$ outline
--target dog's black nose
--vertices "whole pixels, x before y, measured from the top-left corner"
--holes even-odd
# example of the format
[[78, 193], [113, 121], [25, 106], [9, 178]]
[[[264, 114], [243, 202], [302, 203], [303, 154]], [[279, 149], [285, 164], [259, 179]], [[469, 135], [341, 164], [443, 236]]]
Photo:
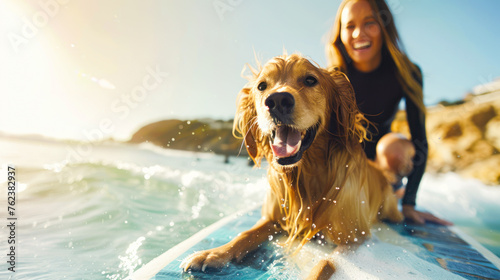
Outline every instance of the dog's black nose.
[[272, 94], [265, 100], [265, 104], [269, 109], [270, 114], [275, 118], [281, 121], [286, 123], [292, 112], [295, 104], [294, 97], [290, 93], [286, 92], [277, 92]]

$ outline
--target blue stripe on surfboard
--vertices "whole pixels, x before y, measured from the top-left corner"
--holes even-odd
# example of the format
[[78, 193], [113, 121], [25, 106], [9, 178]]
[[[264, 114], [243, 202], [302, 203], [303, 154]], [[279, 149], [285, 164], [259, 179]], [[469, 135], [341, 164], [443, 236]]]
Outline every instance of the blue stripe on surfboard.
[[428, 223], [424, 225], [400, 224], [390, 224], [389, 226], [399, 233], [412, 241], [412, 243], [422, 246], [427, 250], [415, 253], [421, 258], [444, 268], [467, 279], [500, 279], [500, 271], [494, 264], [448, 227], [435, 224]]

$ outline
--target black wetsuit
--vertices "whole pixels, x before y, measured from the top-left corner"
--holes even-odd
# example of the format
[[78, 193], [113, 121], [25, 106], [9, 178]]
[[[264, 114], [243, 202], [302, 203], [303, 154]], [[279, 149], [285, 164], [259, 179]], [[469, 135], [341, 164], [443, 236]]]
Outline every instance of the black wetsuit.
[[[377, 126], [378, 132], [372, 128], [372, 142], [365, 141], [364, 146], [365, 152], [369, 158], [374, 159], [376, 154], [376, 144], [382, 136], [391, 131], [391, 124], [398, 110], [399, 104], [402, 98], [405, 98], [407, 118], [409, 125], [411, 136], [411, 140], [416, 149], [416, 154], [413, 161], [414, 165], [414, 169], [408, 177], [405, 194], [403, 198], [403, 204], [415, 205], [417, 191], [422, 177], [425, 170], [428, 153], [428, 147], [425, 126], [425, 115], [411, 99], [405, 96], [408, 94], [404, 92], [395, 74], [395, 64], [385, 55], [380, 66], [372, 72], [364, 73], [355, 69], [353, 65], [348, 65], [348, 76], [353, 86], [355, 93], [358, 107], [368, 120]], [[422, 84], [421, 80], [418, 81]]]

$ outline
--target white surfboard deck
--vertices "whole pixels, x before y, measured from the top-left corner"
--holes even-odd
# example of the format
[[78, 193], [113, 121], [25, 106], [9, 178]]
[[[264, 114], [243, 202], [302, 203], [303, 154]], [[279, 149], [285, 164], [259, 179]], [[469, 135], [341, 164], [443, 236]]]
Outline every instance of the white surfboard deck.
[[455, 227], [449, 227], [431, 224], [421, 226], [408, 224], [393, 224], [379, 223], [372, 228], [372, 238], [368, 240], [354, 252], [343, 254], [331, 255], [335, 245], [312, 240], [295, 256], [288, 254], [277, 244], [277, 240], [272, 240], [254, 252], [250, 253], [241, 264], [230, 263], [223, 270], [209, 270], [205, 272], [183, 272], [179, 266], [183, 259], [195, 251], [209, 249], [225, 244], [239, 233], [252, 227], [260, 217], [260, 207], [233, 214], [207, 227], [143, 266], [128, 277], [127, 280], [160, 279], [303, 279], [320, 259], [327, 257], [332, 258], [336, 266], [335, 279], [500, 279], [500, 259], [472, 238]]

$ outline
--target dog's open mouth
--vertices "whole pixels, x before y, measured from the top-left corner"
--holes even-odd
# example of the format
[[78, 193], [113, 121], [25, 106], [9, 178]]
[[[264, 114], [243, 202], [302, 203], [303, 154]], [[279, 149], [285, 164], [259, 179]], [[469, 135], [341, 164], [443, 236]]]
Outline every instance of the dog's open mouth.
[[278, 164], [283, 165], [291, 165], [297, 163], [302, 157], [303, 152], [311, 145], [316, 135], [317, 127], [315, 126], [304, 131], [300, 131], [290, 126], [284, 125], [280, 125], [273, 130], [271, 138], [271, 145], [273, 153], [276, 158]]

